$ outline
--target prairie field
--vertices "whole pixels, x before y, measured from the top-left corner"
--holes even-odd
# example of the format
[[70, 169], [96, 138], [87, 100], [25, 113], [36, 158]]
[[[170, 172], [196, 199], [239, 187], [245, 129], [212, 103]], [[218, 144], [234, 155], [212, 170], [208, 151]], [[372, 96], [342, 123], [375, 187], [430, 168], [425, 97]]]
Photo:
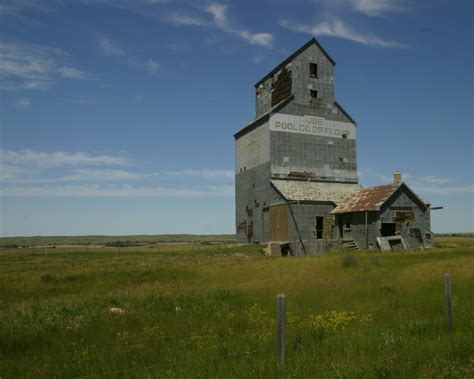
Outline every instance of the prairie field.
[[[56, 241], [57, 246], [36, 246], [30, 241], [2, 240], [3, 245], [26, 245], [30, 247], [0, 249], [0, 378], [76, 377], [99, 378], [184, 377], [296, 378], [474, 378], [474, 237], [438, 237], [437, 248], [431, 250], [383, 253], [377, 251], [335, 252], [326, 255], [307, 257], [266, 257], [259, 245], [237, 245], [225, 236], [221, 239], [204, 239], [200, 242], [139, 239], [137, 243], [98, 245], [100, 239], [76, 245], [66, 239]], [[285, 366], [278, 365], [276, 342], [276, 295], [285, 293], [287, 314]], [[450, 273], [453, 299], [453, 330], [449, 331], [446, 325], [444, 294], [444, 273]]]

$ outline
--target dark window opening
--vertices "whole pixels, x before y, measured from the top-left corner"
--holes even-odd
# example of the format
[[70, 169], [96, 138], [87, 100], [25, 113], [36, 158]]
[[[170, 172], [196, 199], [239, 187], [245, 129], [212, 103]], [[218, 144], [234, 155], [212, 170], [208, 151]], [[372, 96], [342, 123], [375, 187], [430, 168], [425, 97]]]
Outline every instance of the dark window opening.
[[394, 223], [382, 223], [381, 228], [381, 236], [384, 237], [388, 236], [392, 236], [396, 234], [396, 224]]
[[313, 100], [314, 99], [318, 99], [318, 91], [316, 90], [310, 90], [311, 99]]
[[343, 133], [342, 136], [343, 139], [347, 139], [347, 134], [345, 133]]
[[315, 78], [319, 77], [318, 76], [318, 65], [314, 63], [310, 63], [310, 77]]
[[294, 255], [291, 247], [290, 243], [285, 243], [280, 245], [281, 256], [286, 257], [289, 255], [289, 254], [293, 256]]
[[324, 218], [322, 217], [316, 217], [316, 238], [318, 239], [322, 239], [323, 237], [323, 232]]
[[351, 223], [350, 222], [346, 222], [345, 224], [345, 228], [347, 229], [351, 229]]

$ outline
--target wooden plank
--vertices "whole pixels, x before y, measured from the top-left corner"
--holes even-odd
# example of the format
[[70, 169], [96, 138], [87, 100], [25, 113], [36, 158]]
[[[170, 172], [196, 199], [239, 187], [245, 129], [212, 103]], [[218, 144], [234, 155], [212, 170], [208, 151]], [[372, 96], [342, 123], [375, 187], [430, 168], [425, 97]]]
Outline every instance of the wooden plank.
[[288, 227], [288, 205], [281, 205], [279, 206], [271, 207], [269, 212], [270, 214], [270, 241], [287, 241], [289, 236]]

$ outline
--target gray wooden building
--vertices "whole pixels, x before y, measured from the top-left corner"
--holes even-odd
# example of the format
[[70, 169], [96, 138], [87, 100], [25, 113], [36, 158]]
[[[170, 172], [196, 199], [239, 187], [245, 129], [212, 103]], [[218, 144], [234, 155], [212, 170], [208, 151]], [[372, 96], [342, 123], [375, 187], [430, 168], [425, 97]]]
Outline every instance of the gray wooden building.
[[[335, 62], [314, 37], [277, 66], [255, 84], [256, 108], [256, 118], [234, 135], [235, 141], [236, 228], [238, 242], [255, 243], [269, 243], [285, 246], [289, 243], [293, 254], [310, 254], [326, 251], [346, 239], [335, 221], [349, 216], [332, 211], [363, 189], [358, 183], [356, 147], [356, 122], [336, 100], [334, 68]], [[358, 235], [354, 228], [354, 243], [359, 245]], [[429, 231], [429, 224], [418, 229]]]

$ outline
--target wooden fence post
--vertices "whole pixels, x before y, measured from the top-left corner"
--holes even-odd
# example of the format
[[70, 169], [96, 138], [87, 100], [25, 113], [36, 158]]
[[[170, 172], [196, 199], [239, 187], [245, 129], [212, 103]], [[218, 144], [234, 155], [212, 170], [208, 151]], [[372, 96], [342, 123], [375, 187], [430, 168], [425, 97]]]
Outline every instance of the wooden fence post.
[[277, 297], [277, 346], [278, 362], [281, 367], [284, 366], [285, 360], [285, 324], [286, 320], [285, 299], [285, 294], [278, 294]]
[[452, 304], [451, 287], [450, 274], [446, 272], [445, 277], [445, 292], [446, 314], [446, 319], [448, 331], [451, 331], [453, 322], [452, 317]]

